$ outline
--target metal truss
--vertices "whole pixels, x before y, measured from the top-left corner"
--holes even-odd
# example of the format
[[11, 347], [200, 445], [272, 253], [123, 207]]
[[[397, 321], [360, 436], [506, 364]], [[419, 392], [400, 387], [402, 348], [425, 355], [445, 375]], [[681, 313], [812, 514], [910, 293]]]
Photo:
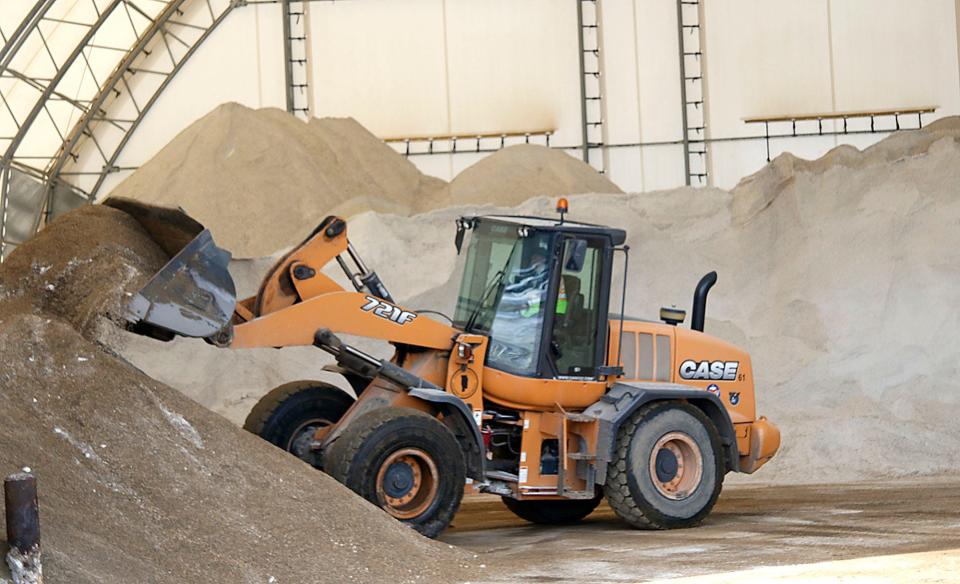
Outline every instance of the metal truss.
[[601, 26], [602, 17], [600, 0], [575, 0], [577, 9], [581, 112], [581, 147], [582, 159], [603, 175], [608, 167], [604, 119], [606, 115], [606, 107], [604, 99], [603, 58], [601, 54], [603, 46]]
[[687, 185], [703, 186], [708, 184], [708, 175], [707, 128], [705, 67], [703, 61], [705, 47], [701, 13], [702, 5], [701, 0], [677, 0], [677, 19], [681, 102], [685, 179]]
[[0, 55], [0, 123], [13, 130], [0, 138], [0, 258], [38, 229], [41, 223], [66, 210], [93, 201], [109, 176], [123, 169], [116, 165], [121, 152], [157, 99], [193, 54], [241, 0], [38, 0], [12, 34], [4, 34]]
[[309, 73], [308, 6], [307, 0], [281, 0], [283, 24], [286, 95], [287, 111], [305, 120], [309, 120], [311, 116], [310, 110]]

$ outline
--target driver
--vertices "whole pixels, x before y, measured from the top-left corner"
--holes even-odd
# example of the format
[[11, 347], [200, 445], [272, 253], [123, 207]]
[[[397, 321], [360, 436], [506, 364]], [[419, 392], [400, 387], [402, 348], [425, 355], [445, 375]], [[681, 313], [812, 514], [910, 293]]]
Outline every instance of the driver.
[[538, 251], [532, 255], [530, 262], [526, 268], [517, 268], [510, 278], [511, 283], [504, 288], [501, 304], [502, 309], [513, 312], [519, 312], [520, 316], [529, 317], [538, 314], [549, 283], [546, 256]]
[[[534, 251], [525, 267], [514, 269], [508, 279], [510, 283], [504, 288], [493, 324], [491, 333], [498, 339], [498, 345], [510, 344], [514, 350], [501, 357], [520, 369], [526, 369], [533, 365], [535, 355], [532, 349], [538, 346], [542, 331], [543, 321], [543, 308], [546, 301], [549, 282], [549, 266], [545, 249], [541, 248]], [[566, 314], [568, 305], [565, 283], [560, 279], [556, 309], [558, 315]]]
[[[501, 301], [502, 310], [519, 312], [520, 316], [527, 318], [538, 315], [545, 299], [549, 281], [548, 266], [545, 254], [538, 251], [532, 255], [529, 266], [515, 270], [510, 279], [512, 283], [506, 286]], [[556, 310], [556, 314], [563, 315], [567, 313], [568, 303], [565, 280], [560, 278]]]
[[509, 283], [504, 288], [491, 328], [491, 336], [498, 339], [497, 344], [504, 351], [500, 358], [519, 370], [527, 371], [535, 365], [535, 350], [538, 345], [542, 330], [543, 308], [549, 284], [549, 267], [545, 249], [536, 249], [530, 256], [528, 264], [524, 267], [514, 269], [507, 279]]

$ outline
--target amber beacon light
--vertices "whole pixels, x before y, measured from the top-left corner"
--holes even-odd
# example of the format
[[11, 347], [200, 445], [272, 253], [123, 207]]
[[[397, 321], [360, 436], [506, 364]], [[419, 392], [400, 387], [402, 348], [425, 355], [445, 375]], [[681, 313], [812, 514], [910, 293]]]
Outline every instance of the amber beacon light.
[[564, 219], [564, 215], [568, 212], [569, 206], [568, 200], [565, 198], [559, 198], [556, 205], [556, 211], [560, 214], [560, 218], [561, 224]]

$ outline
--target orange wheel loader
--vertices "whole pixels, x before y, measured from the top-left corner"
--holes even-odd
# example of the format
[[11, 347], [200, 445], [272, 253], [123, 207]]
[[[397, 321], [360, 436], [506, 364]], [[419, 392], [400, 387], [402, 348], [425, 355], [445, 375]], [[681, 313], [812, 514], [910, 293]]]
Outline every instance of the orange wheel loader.
[[[686, 312], [673, 308], [660, 310], [661, 323], [623, 316], [626, 290], [611, 289], [613, 271], [621, 265], [626, 282], [628, 249], [624, 230], [564, 220], [565, 203], [558, 218], [495, 215], [459, 218], [454, 245], [462, 260], [463, 275], [454, 314], [444, 322], [398, 304], [348, 240], [345, 220], [329, 216], [299, 245], [273, 265], [255, 296], [237, 301], [227, 266], [231, 255], [216, 246], [209, 231], [180, 212], [115, 198], [105, 203], [133, 215], [173, 258], [128, 304], [131, 329], [165, 340], [177, 335], [203, 338], [217, 346], [235, 349], [311, 345], [333, 356], [336, 364], [325, 367], [341, 375], [353, 392], [312, 379], [287, 384], [270, 391], [250, 412], [244, 427], [328, 474], [426, 536], [435, 537], [449, 525], [460, 504], [468, 477], [484, 492], [501, 496], [508, 509], [527, 521], [545, 524], [573, 523], [589, 515], [604, 497], [619, 517], [634, 527], [662, 529], [699, 525], [715, 504], [727, 472], [753, 473], [776, 453], [780, 439], [776, 426], [757, 415], [752, 364], [745, 351], [703, 333], [706, 299], [717, 274], [707, 274], [695, 288], [690, 328], [681, 327]], [[379, 359], [341, 341], [339, 333], [385, 340], [396, 349], [390, 360]], [[322, 271], [335, 259], [355, 290], [345, 289]]]

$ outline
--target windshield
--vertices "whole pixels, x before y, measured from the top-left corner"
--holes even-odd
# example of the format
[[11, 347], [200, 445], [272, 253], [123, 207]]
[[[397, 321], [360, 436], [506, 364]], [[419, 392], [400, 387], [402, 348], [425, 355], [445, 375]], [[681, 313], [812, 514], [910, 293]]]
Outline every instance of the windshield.
[[474, 231], [467, 252], [464, 272], [454, 318], [455, 326], [471, 332], [490, 336], [490, 342], [486, 362], [493, 367], [513, 373], [529, 375], [536, 373], [549, 280], [548, 264], [551, 236], [548, 232], [534, 233], [524, 238], [519, 237], [517, 226], [481, 222]]

